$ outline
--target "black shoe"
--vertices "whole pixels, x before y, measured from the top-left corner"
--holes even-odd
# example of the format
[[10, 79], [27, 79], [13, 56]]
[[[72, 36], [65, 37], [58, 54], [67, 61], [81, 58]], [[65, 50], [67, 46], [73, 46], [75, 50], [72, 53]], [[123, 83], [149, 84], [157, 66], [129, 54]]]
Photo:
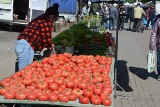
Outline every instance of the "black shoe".
[[160, 81], [160, 75], [158, 75], [157, 80]]

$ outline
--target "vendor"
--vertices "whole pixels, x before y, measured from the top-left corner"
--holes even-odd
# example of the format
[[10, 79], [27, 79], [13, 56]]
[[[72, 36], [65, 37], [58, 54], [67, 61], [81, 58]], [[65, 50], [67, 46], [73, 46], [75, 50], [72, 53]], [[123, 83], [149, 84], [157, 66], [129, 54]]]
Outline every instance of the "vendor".
[[36, 18], [29, 23], [21, 34], [18, 36], [16, 44], [16, 51], [15, 49], [18, 59], [18, 66], [19, 70], [23, 69], [26, 66], [32, 63], [34, 58], [34, 53], [38, 51], [40, 52], [45, 48], [52, 50], [54, 48], [51, 39], [51, 34], [53, 30], [53, 22], [58, 18], [59, 14], [58, 10], [57, 10], [53, 7], [49, 7], [45, 12], [44, 14]]

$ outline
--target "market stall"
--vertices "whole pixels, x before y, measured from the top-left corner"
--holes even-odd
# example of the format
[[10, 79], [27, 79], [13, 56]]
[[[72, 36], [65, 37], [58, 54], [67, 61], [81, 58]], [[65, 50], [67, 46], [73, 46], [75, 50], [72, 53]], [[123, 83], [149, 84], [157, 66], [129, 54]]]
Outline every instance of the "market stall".
[[[113, 88], [114, 86], [114, 60], [113, 55], [109, 54], [109, 49], [107, 48], [114, 46], [114, 38], [112, 38], [112, 34], [109, 32], [96, 32], [90, 29], [97, 25], [97, 20], [96, 23], [91, 22], [89, 27], [87, 21], [82, 22], [74, 25], [68, 29], [60, 33], [52, 40], [54, 44], [58, 47], [58, 46], [62, 48], [64, 46], [64, 50], [50, 55], [49, 57], [45, 57], [40, 60], [37, 60], [23, 69], [17, 72], [9, 77], [4, 78], [0, 80], [0, 103], [9, 104], [17, 104], [40, 105], [44, 106], [53, 105], [67, 106], [86, 107], [105, 107], [103, 106], [114, 107], [114, 98], [113, 100], [114, 92]], [[74, 50], [72, 54], [66, 51], [66, 47], [71, 47], [74, 46]]]

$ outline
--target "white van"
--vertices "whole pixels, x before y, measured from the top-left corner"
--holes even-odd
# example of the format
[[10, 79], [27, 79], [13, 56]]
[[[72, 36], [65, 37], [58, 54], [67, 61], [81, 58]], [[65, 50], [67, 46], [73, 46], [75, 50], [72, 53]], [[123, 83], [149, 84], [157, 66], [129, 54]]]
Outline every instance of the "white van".
[[43, 14], [48, 7], [49, 5], [49, 0], [0, 0], [0, 23], [6, 23], [10, 25], [19, 24], [24, 24], [24, 25], [28, 24], [31, 20], [40, 15]]

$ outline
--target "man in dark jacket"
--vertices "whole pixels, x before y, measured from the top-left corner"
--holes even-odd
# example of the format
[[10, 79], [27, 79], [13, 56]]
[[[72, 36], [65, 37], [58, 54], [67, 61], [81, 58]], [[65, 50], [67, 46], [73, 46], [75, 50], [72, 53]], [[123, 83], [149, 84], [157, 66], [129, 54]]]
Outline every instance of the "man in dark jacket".
[[146, 28], [147, 30], [151, 21], [151, 24], [153, 27], [152, 20], [155, 16], [155, 10], [154, 5], [151, 5], [149, 13], [149, 18], [147, 22]]

